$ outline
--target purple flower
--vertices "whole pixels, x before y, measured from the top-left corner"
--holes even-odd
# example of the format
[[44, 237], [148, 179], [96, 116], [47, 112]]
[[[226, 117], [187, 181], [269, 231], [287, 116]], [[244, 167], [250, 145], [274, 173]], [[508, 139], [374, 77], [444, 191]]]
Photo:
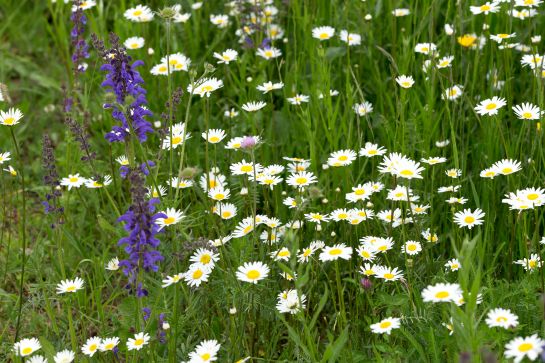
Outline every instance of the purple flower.
[[125, 251], [128, 255], [127, 259], [122, 260], [119, 264], [123, 269], [124, 274], [129, 278], [128, 288], [136, 287], [136, 296], [141, 297], [147, 295], [147, 291], [142, 287], [141, 283], [136, 282], [140, 270], [142, 269], [147, 272], [158, 270], [158, 263], [164, 259], [158, 250], [160, 242], [156, 237], [160, 230], [158, 225], [155, 223], [157, 219], [168, 217], [163, 213], [155, 213], [155, 206], [160, 201], [156, 198], [146, 200], [146, 190], [143, 177], [138, 169], [133, 169], [128, 172], [128, 178], [131, 183], [132, 204], [124, 215], [118, 218], [118, 222], [125, 222], [124, 228], [129, 234], [119, 240], [118, 245], [123, 246]]
[[[116, 125], [112, 129], [112, 131], [106, 134], [106, 139], [110, 142], [124, 142], [131, 132], [135, 133], [139, 141], [143, 142], [147, 140], [147, 134], [154, 132], [151, 123], [144, 118], [153, 114], [147, 109], [146, 91], [141, 85], [145, 82], [136, 68], [144, 64], [143, 62], [138, 60], [131, 64], [131, 58], [126, 54], [125, 50], [119, 43], [119, 39], [115, 34], [111, 34], [109, 39], [113, 47], [106, 52], [106, 57], [107, 63], [102, 65], [100, 69], [107, 72], [106, 79], [102, 82], [101, 86], [109, 89], [115, 96], [116, 103], [105, 103], [103, 108], [112, 109], [112, 117], [121, 122], [121, 126]], [[121, 108], [125, 106], [125, 111]]]
[[74, 25], [72, 29], [70, 34], [71, 38], [71, 43], [74, 49], [74, 51], [71, 58], [74, 65], [75, 70], [79, 72], [84, 72], [86, 68], [81, 64], [83, 59], [89, 58], [88, 47], [87, 43], [83, 37], [87, 20], [81, 8], [78, 8], [76, 11], [72, 12], [70, 19]]

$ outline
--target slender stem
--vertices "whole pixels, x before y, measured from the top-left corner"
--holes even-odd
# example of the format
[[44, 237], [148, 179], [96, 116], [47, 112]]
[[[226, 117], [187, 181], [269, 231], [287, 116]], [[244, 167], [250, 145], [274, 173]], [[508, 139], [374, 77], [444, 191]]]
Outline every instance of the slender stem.
[[10, 127], [10, 131], [12, 139], [16, 152], [17, 156], [19, 160], [22, 190], [22, 220], [22, 228], [21, 232], [22, 238], [22, 264], [20, 280], [19, 286], [18, 309], [18, 313], [17, 317], [16, 326], [15, 341], [18, 341], [22, 311], [23, 295], [23, 290], [25, 274], [26, 260], [26, 200], [25, 189], [24, 166], [13, 128]]

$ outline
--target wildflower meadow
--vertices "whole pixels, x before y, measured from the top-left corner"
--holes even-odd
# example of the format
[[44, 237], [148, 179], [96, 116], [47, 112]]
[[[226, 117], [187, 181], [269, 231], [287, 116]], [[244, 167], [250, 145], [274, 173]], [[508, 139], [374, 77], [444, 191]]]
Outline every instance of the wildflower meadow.
[[313, 362], [506, 362], [545, 361], [545, 130], [545, 1], [531, 0], [0, 0], [0, 362], [53, 363], [86, 362]]

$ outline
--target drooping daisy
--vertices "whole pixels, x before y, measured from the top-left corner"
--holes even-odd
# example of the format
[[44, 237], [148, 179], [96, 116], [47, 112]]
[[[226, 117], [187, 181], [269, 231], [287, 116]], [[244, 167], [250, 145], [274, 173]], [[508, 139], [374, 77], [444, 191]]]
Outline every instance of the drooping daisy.
[[518, 319], [517, 315], [513, 314], [509, 309], [496, 308], [489, 311], [486, 320], [486, 324], [491, 328], [496, 327], [500, 327], [506, 329], [508, 329], [512, 327], [516, 327], [518, 324]]
[[483, 218], [485, 214], [481, 209], [477, 208], [474, 212], [469, 209], [465, 209], [462, 211], [456, 212], [454, 216], [454, 222], [460, 227], [466, 227], [471, 229], [475, 226], [480, 225], [484, 223]]
[[218, 203], [214, 208], [213, 212], [218, 215], [224, 220], [228, 220], [236, 216], [237, 214], [237, 209], [235, 205], [231, 203]]
[[57, 284], [56, 291], [57, 289], [57, 294], [70, 293], [74, 293], [79, 290], [83, 288], [84, 282], [81, 278], [77, 277], [73, 280], [62, 280], [61, 283]]
[[335, 30], [333, 27], [329, 26], [319, 26], [321, 27], [316, 27], [312, 29], [312, 37], [316, 39], [319, 39], [320, 41], [327, 40], [333, 37]]
[[371, 325], [370, 327], [372, 332], [376, 334], [385, 334], [383, 333], [390, 335], [392, 330], [400, 327], [400, 318], [396, 318], [391, 317], [384, 319], [377, 323]]
[[446, 175], [451, 178], [455, 178], [453, 179], [460, 177], [462, 174], [461, 170], [453, 168], [454, 169], [449, 169], [445, 171], [445, 175]]
[[252, 175], [261, 173], [262, 169], [263, 169], [261, 165], [259, 164], [255, 164], [251, 162], [248, 162], [244, 159], [240, 161], [240, 162], [232, 164], [230, 167], [231, 173], [234, 175]]
[[409, 159], [402, 159], [393, 167], [392, 174], [405, 179], [412, 179], [414, 178], [419, 179], [423, 178], [421, 174], [424, 168], [420, 166], [420, 163], [414, 161]]
[[193, 186], [194, 182], [190, 179], [186, 179], [175, 177], [173, 177], [170, 181], [170, 186], [174, 187], [172, 188], [183, 189], [188, 188]]
[[370, 263], [366, 263], [362, 266], [360, 266], [360, 273], [368, 277], [376, 275], [375, 274], [375, 272], [380, 266], [373, 264], [372, 266]]
[[130, 37], [125, 40], [124, 45], [127, 49], [133, 49], [131, 50], [138, 49], [139, 49], [143, 47], [145, 42], [145, 39], [141, 37]]
[[184, 54], [180, 52], [168, 55], [161, 58], [161, 64], [168, 65], [172, 71], [189, 71], [189, 67], [191, 63], [191, 59], [190, 59]]
[[423, 291], [422, 296], [424, 302], [452, 302], [457, 300], [462, 295], [462, 291], [459, 284], [453, 284], [437, 283], [439, 284], [427, 286]]
[[354, 104], [353, 107], [354, 112], [359, 116], [365, 116], [372, 112], [373, 110], [373, 106], [370, 102], [366, 101], [363, 102]]
[[281, 89], [284, 87], [284, 83], [281, 82], [275, 83], [269, 81], [257, 86], [256, 88], [264, 94], [266, 94], [274, 90]]
[[140, 333], [135, 334], [134, 338], [129, 338], [127, 341], [127, 347], [129, 351], [132, 350], [139, 350], [149, 343], [150, 338], [149, 334], [148, 334], [144, 332], [140, 332]]
[[19, 123], [20, 119], [23, 117], [23, 114], [19, 109], [11, 108], [7, 110], [9, 111], [0, 111], [0, 124], [7, 126], [13, 126]]
[[296, 95], [290, 98], [287, 98], [288, 102], [294, 105], [302, 105], [300, 104], [305, 103], [309, 102], [309, 95], [297, 94]]
[[253, 231], [255, 227], [255, 223], [254, 222], [253, 217], [248, 217], [239, 222], [239, 223], [232, 234], [233, 239], [234, 238], [239, 238], [243, 237], [247, 235]]
[[98, 351], [101, 344], [102, 344], [102, 339], [99, 337], [95, 336], [88, 339], [81, 349], [83, 354], [87, 355], [87, 356], [91, 357]]
[[211, 93], [218, 89], [223, 87], [223, 81], [216, 78], [206, 78], [197, 84], [189, 84], [186, 90], [192, 94], [196, 94], [202, 97], [210, 97]]
[[350, 46], [354, 46], [362, 44], [361, 43], [361, 38], [360, 34], [350, 33], [346, 30], [341, 30], [339, 37], [340, 37], [340, 40], [346, 43]]
[[526, 120], [538, 120], [544, 115], [545, 111], [541, 111], [539, 107], [530, 103], [524, 103], [521, 105], [516, 105], [512, 107], [513, 110], [519, 119]]
[[400, 75], [395, 79], [398, 84], [403, 88], [411, 88], [414, 84], [414, 80], [412, 76]]
[[432, 54], [436, 51], [437, 47], [434, 43], [417, 43], [414, 48], [414, 52], [419, 53], [427, 55]]
[[265, 264], [259, 261], [255, 262], [247, 262], [238, 268], [236, 275], [237, 279], [241, 281], [255, 284], [259, 281], [267, 277], [270, 271], [269, 267]]
[[515, 363], [520, 363], [526, 356], [529, 360], [534, 361], [542, 352], [545, 344], [545, 340], [539, 338], [537, 334], [533, 334], [535, 335], [524, 337], [517, 337], [508, 342], [505, 346], [505, 351], [504, 353], [507, 358], [513, 358]]
[[184, 275], [183, 273], [179, 273], [171, 276], [165, 276], [167, 277], [162, 280], [162, 288], [165, 288], [177, 283], [183, 279]]
[[218, 59], [218, 64], [228, 64], [231, 62], [236, 60], [238, 56], [238, 52], [232, 49], [227, 49], [227, 50], [221, 53], [222, 54], [215, 52], [213, 56]]
[[446, 89], [442, 95], [442, 99], [452, 100], [450, 101], [455, 100], [461, 96], [463, 92], [462, 90], [462, 86], [458, 85], [455, 85], [451, 87]]
[[219, 28], [226, 28], [229, 24], [229, 19], [228, 15], [220, 14], [218, 15], [210, 15], [210, 22], [215, 25]]
[[509, 39], [515, 37], [516, 33], [509, 34], [505, 33], [500, 33], [495, 35], [491, 34], [489, 38], [500, 44], [504, 41], [502, 40]]
[[28, 356], [32, 354], [38, 350], [41, 349], [41, 345], [38, 339], [36, 338], [26, 338], [24, 339], [19, 340], [21, 341], [15, 343], [13, 349], [16, 355], [19, 356], [23, 357]]
[[322, 252], [320, 253], [319, 258], [322, 262], [338, 260], [340, 258], [345, 260], [349, 260], [351, 256], [353, 251], [352, 247], [349, 247], [342, 243], [331, 246], [324, 247]]
[[306, 297], [304, 294], [300, 294], [297, 290], [292, 289], [290, 290], [286, 290], [282, 292], [278, 295], [278, 301], [276, 306], [277, 310], [281, 313], [286, 313], [295, 314], [306, 308]]
[[10, 155], [11, 155], [10, 152], [3, 152], [5, 153], [0, 153], [0, 165], [7, 161], [11, 160]]
[[506, 102], [504, 98], [500, 98], [495, 96], [491, 99], [487, 99], [483, 100], [480, 104], [475, 107], [475, 111], [480, 115], [488, 115], [490, 116], [498, 114], [499, 109], [506, 105]]
[[119, 269], [119, 259], [116, 257], [108, 261], [105, 267], [106, 270], [115, 271]]
[[245, 111], [250, 112], [254, 112], [258, 111], [262, 109], [266, 106], [266, 103], [262, 101], [257, 101], [255, 102], [248, 102], [244, 104], [243, 104], [241, 108]]

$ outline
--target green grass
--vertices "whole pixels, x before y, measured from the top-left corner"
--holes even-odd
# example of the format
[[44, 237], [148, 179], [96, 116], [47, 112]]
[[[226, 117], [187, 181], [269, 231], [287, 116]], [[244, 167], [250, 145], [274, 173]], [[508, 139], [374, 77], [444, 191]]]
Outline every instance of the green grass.
[[[519, 120], [510, 108], [527, 101], [545, 109], [543, 79], [519, 62], [524, 53], [514, 49], [500, 50], [489, 34], [517, 33], [513, 41], [530, 46], [530, 53], [543, 54], [543, 41], [532, 43], [530, 37], [541, 34], [544, 25], [543, 5], [533, 19], [519, 20], [506, 15], [512, 4], [503, 4], [498, 14], [472, 15], [467, 1], [430, 0], [406, 1], [274, 0], [278, 13], [272, 21], [284, 30], [284, 37], [272, 43], [282, 50], [282, 57], [267, 61], [241, 46], [235, 32], [241, 25], [241, 16], [231, 16], [228, 28], [220, 29], [209, 21], [210, 14], [228, 14], [224, 1], [206, 0], [200, 10], [191, 10], [190, 2], [182, 1], [183, 11], [193, 14], [186, 23], [168, 24], [157, 15], [150, 23], [129, 23], [122, 14], [138, 1], [99, 1], [96, 7], [85, 11], [88, 21], [84, 36], [90, 42], [91, 32], [107, 42], [109, 32], [115, 32], [123, 40], [130, 36], [144, 36], [146, 43], [143, 49], [128, 51], [132, 58], [145, 61], [140, 70], [155, 122], [163, 112], [172, 114], [176, 123], [186, 121], [192, 137], [182, 149], [160, 151], [161, 138], [156, 132], [146, 143], [108, 143], [103, 137], [116, 123], [104, 104], [102, 61], [91, 44], [87, 71], [76, 81], [71, 70], [70, 5], [59, 3], [7, 0], [0, 3], [0, 82], [6, 84], [12, 102], [0, 102], [0, 110], [17, 107], [25, 114], [19, 125], [0, 127], [0, 152], [11, 151], [10, 164], [20, 172], [17, 177], [1, 173], [0, 245], [0, 360], [19, 362], [12, 350], [15, 339], [38, 337], [43, 347], [38, 353], [50, 358], [63, 349], [75, 350], [77, 361], [114, 361], [111, 354], [99, 352], [89, 359], [80, 350], [89, 336], [120, 337], [120, 357], [128, 362], [183, 362], [201, 340], [216, 339], [221, 345], [217, 361], [229, 363], [248, 356], [251, 362], [451, 362], [468, 353], [474, 361], [504, 360], [504, 345], [516, 336], [543, 335], [543, 269], [527, 272], [513, 261], [544, 252], [540, 242], [544, 226], [542, 209], [512, 212], [502, 200], [506, 193], [530, 187], [544, 187], [544, 137], [537, 121]], [[265, 226], [218, 249], [220, 259], [207, 282], [190, 289], [184, 282], [162, 289], [160, 280], [188, 269], [191, 254], [208, 241], [230, 234], [243, 218], [262, 213], [286, 223], [311, 212], [328, 213], [338, 208], [364, 207], [366, 203], [348, 204], [345, 197], [356, 185], [379, 180], [388, 190], [398, 185], [410, 187], [430, 209], [413, 223], [394, 228], [375, 217], [356, 226], [336, 222], [322, 223], [320, 231], [310, 222], [287, 232], [276, 247], [258, 240]], [[195, 187], [180, 190], [168, 189], [157, 209], [178, 208], [187, 216], [159, 235], [162, 256], [158, 272], [142, 273], [140, 278], [150, 294], [140, 300], [123, 288], [128, 280], [121, 272], [103, 269], [111, 257], [127, 258], [117, 241], [127, 234], [117, 219], [131, 204], [130, 183], [120, 178], [115, 159], [132, 145], [137, 165], [150, 159], [158, 164], [146, 181], [147, 185], [163, 185], [180, 170], [194, 175]], [[408, 181], [379, 173], [380, 158], [358, 158], [350, 166], [322, 168], [331, 152], [344, 149], [358, 150], [370, 141], [417, 161], [432, 156], [446, 156], [447, 163], [425, 167], [421, 178]], [[115, 181], [104, 189], [62, 189], [63, 223], [52, 229], [55, 216], [45, 214], [41, 204], [50, 188], [43, 183], [42, 138], [46, 134], [52, 138], [59, 176], [111, 174]], [[301, 192], [283, 182], [271, 190], [244, 177], [231, 175], [228, 166], [243, 159], [266, 165], [287, 163], [283, 156], [309, 159], [319, 182]], [[394, 248], [374, 262], [402, 269], [405, 281], [386, 282], [372, 277], [372, 289], [364, 289], [360, 282], [362, 259], [355, 255], [361, 236], [393, 237]], [[209, 212], [213, 204], [197, 182], [214, 165], [226, 177], [238, 215], [226, 221]], [[295, 252], [315, 240], [347, 244], [355, 249], [350, 261], [320, 262], [316, 256], [307, 264], [296, 263]], [[63, 89], [81, 105], [69, 114], [88, 131], [91, 149], [97, 156], [92, 165], [82, 160], [80, 145], [63, 122]], [[424, 303], [421, 290], [438, 282], [459, 283], [465, 292], [465, 305]], [[169, 77], [151, 75], [149, 71], [168, 51], [185, 53], [192, 60], [190, 72], [175, 72]], [[207, 62], [215, 67], [208, 75], [223, 80], [224, 86], [207, 98], [191, 97], [185, 88], [205, 73]], [[294, 288], [307, 297], [306, 309], [296, 315], [280, 314], [275, 307], [279, 292]], [[442, 56], [455, 56], [451, 68], [422, 70], [426, 55], [414, 53], [415, 44], [433, 42]], [[248, 261], [263, 261], [272, 269], [268, 277], [255, 285], [236, 280], [237, 267]], [[514, 329], [489, 328], [484, 321], [489, 309], [508, 308], [520, 318]], [[480, 171], [505, 158], [520, 160], [522, 171], [488, 180], [479, 176]], [[486, 213], [483, 224], [472, 229], [460, 228], [452, 221], [455, 211], [480, 208]], [[252, 152], [225, 150], [224, 145], [231, 137], [260, 134], [264, 142]], [[473, 108], [483, 99], [500, 96], [508, 101], [497, 116], [479, 116]], [[373, 334], [369, 326], [389, 316], [401, 317], [401, 327], [389, 335]], [[56, 285], [64, 279], [83, 278], [86, 288], [68, 296], [56, 294]], [[383, 191], [371, 196], [373, 211], [408, 207], [408, 202], [391, 202]], [[142, 330], [150, 334], [152, 341], [139, 352], [127, 352], [125, 341]], [[465, 33], [482, 34], [488, 41], [479, 50], [462, 47], [455, 39]], [[208, 128], [223, 128], [228, 136], [221, 144], [207, 146], [200, 134]], [[334, 38], [322, 42], [312, 37], [312, 27], [328, 24], [337, 30]], [[228, 65], [218, 64], [212, 53], [235, 48], [240, 58]], [[348, 47], [337, 37], [342, 29], [362, 35], [362, 45]], [[420, 241], [424, 250], [413, 258], [399, 252], [406, 240]], [[454, 102], [440, 98], [446, 87], [463, 85], [463, 95]], [[358, 118], [351, 106], [365, 100], [373, 103], [374, 112]], [[266, 81], [285, 83], [283, 89], [263, 95], [255, 87]], [[259, 100], [268, 103], [263, 110], [251, 114], [239, 109], [246, 102]], [[293, 257], [279, 264], [270, 257], [270, 252], [287, 246]], [[281, 202], [287, 196], [305, 196], [306, 204], [291, 210]], [[180, 103], [170, 109], [164, 104], [177, 86], [185, 90]], [[414, 76], [415, 84], [410, 90], [399, 87], [394, 78], [403, 74]], [[162, 312], [169, 324], [164, 345], [156, 337]], [[295, 107], [286, 100], [298, 93], [310, 96], [310, 102]], [[440, 236], [437, 244], [425, 242], [420, 233], [428, 228]], [[463, 266], [458, 272], [447, 272], [443, 264], [457, 257]], [[495, 69], [503, 87], [496, 89], [486, 74]], [[23, 240], [27, 247], [22, 296], [19, 300], [23, 259]], [[437, 193], [439, 186], [461, 185], [457, 193]], [[452, 195], [469, 199], [464, 206], [444, 202]], [[448, 168], [461, 169], [462, 176], [455, 181], [444, 174]], [[393, 17], [393, 8], [411, 7], [409, 16]], [[146, 5], [158, 12], [171, 2], [149, 1]], [[297, 272], [297, 281], [285, 281], [280, 272]], [[224, 112], [234, 107], [240, 113], [235, 119], [224, 118]], [[444, 33], [444, 23], [452, 24], [456, 33], [450, 37]], [[143, 322], [142, 307], [151, 308], [151, 318]], [[259, 45], [265, 36], [257, 30], [252, 39]], [[438, 148], [436, 142], [449, 139], [449, 146]], [[443, 325], [452, 318], [453, 335]], [[328, 97], [330, 88], [339, 91], [339, 96]], [[17, 156], [11, 130], [21, 151]], [[249, 195], [238, 193], [247, 186]]]

